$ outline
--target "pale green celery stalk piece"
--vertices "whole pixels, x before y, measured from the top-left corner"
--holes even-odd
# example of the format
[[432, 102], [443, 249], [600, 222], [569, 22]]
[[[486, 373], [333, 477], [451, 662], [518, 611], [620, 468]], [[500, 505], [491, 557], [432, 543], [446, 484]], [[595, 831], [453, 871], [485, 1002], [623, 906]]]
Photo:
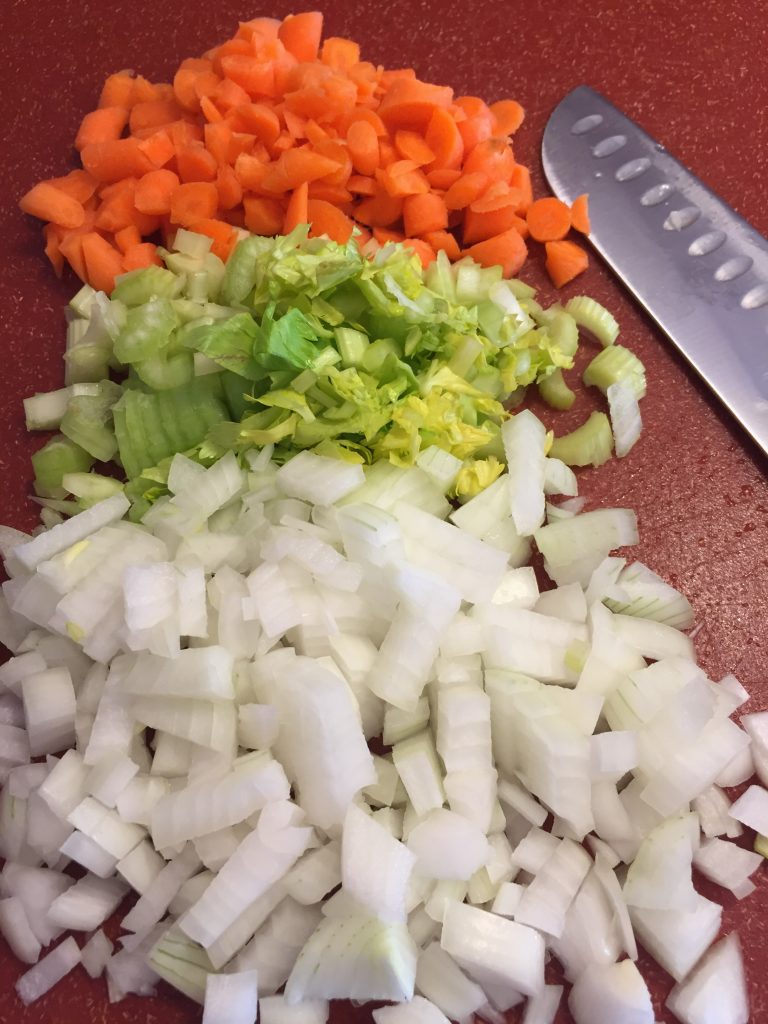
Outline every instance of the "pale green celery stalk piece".
[[63, 435], [58, 435], [32, 455], [32, 463], [35, 474], [35, 492], [42, 497], [63, 498], [66, 492], [62, 485], [62, 481], [65, 474], [88, 471], [94, 460], [84, 449]]
[[611, 313], [595, 300], [587, 296], [576, 296], [566, 304], [565, 311], [571, 315], [579, 327], [589, 331], [598, 341], [604, 347], [614, 344], [619, 332], [619, 325]]
[[585, 423], [570, 433], [555, 439], [548, 454], [554, 458], [558, 458], [570, 466], [581, 466], [592, 465], [597, 467], [610, 459], [613, 447], [613, 437], [609, 420], [605, 413], [593, 412]]
[[645, 368], [636, 355], [622, 345], [613, 345], [599, 353], [587, 366], [583, 375], [585, 385], [597, 387], [605, 395], [612, 384], [625, 383], [630, 387], [638, 400], [645, 396], [646, 390]]
[[575, 394], [566, 383], [561, 368], [556, 368], [552, 373], [538, 382], [538, 389], [542, 398], [550, 407], [560, 410], [566, 410], [571, 408], [575, 400]]

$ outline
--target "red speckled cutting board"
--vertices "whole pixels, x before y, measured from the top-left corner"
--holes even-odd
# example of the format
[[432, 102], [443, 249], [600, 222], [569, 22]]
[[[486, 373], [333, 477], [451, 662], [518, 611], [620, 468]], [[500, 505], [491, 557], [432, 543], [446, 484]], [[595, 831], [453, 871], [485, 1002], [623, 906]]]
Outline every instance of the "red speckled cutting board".
[[[541, 190], [539, 146], [547, 116], [563, 95], [582, 82], [592, 85], [635, 118], [764, 234], [768, 231], [768, 22], [755, 0], [698, 0], [690, 5], [663, 0], [552, 0], [548, 4], [518, 0], [325, 0], [326, 34], [351, 36], [362, 44], [363, 58], [390, 66], [413, 66], [420, 78], [452, 85], [457, 94], [477, 94], [489, 101], [511, 96], [523, 103], [528, 116], [514, 143], [521, 161], [532, 166]], [[59, 386], [64, 335], [61, 308], [74, 289], [73, 279], [56, 280], [43, 256], [39, 225], [17, 212], [16, 199], [40, 178], [64, 172], [74, 166], [71, 143], [82, 115], [94, 106], [105, 75], [130, 67], [155, 80], [167, 80], [182, 57], [196, 55], [231, 32], [238, 20], [303, 9], [272, 1], [256, 7], [227, 0], [209, 6], [194, 0], [56, 0], [2, 0], [0, 7], [0, 88], [3, 127], [0, 274], [2, 400], [0, 404], [0, 521], [22, 528], [33, 526], [37, 514], [25, 498], [30, 484], [29, 456], [38, 443], [24, 434], [21, 397]], [[768, 487], [766, 458], [750, 443], [596, 258], [589, 272], [565, 293], [586, 292], [609, 305], [621, 323], [623, 340], [637, 352], [648, 368], [649, 393], [642, 406], [646, 432], [628, 458], [582, 474], [581, 487], [591, 504], [629, 505], [638, 511], [642, 538], [637, 555], [690, 596], [700, 625], [696, 643], [700, 659], [713, 679], [733, 670], [752, 693], [749, 710], [768, 708]], [[21, 968], [4, 947], [0, 951], [0, 1024], [134, 1024], [186, 1024], [200, 1019], [200, 1009], [164, 988], [149, 1001], [131, 997], [110, 1008], [102, 982], [91, 982], [79, 968], [31, 1009], [22, 1009], [11, 987]], [[725, 930], [739, 929], [745, 949], [755, 1024], [768, 1024], [767, 938], [768, 880], [761, 868], [756, 893], [741, 904], [725, 898]], [[651, 983], [658, 1021], [672, 1021], [662, 1005], [670, 982], [645, 956], [640, 963]], [[369, 1020], [369, 1011], [338, 1006], [334, 1021]], [[531, 264], [521, 276], [543, 286], [541, 271]], [[570, 1019], [563, 1009], [557, 1024]]]

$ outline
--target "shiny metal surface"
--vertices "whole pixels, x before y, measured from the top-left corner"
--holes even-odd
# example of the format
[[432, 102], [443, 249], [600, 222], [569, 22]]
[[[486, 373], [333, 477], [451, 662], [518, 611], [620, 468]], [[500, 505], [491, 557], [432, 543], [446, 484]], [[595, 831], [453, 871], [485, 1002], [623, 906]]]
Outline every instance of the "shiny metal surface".
[[589, 193], [592, 244], [756, 442], [768, 453], [768, 242], [659, 144], [599, 93], [583, 85], [569, 93], [552, 113], [545, 130], [542, 148], [543, 168], [553, 192], [568, 203], [582, 193]]

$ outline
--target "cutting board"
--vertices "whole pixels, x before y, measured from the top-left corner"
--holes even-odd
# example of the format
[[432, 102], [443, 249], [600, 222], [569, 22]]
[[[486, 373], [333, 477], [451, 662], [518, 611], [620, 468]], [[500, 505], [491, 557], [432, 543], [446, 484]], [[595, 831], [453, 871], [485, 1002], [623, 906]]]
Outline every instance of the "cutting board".
[[[491, 101], [512, 96], [523, 104], [528, 115], [514, 142], [519, 159], [533, 168], [539, 192], [544, 190], [538, 151], [547, 117], [562, 96], [579, 83], [591, 84], [624, 109], [762, 232], [768, 234], [768, 23], [749, 0], [706, 0], [684, 5], [662, 0], [601, 0], [552, 0], [546, 5], [523, 0], [336, 0], [325, 0], [326, 35], [349, 35], [362, 44], [363, 58], [389, 67], [414, 66], [418, 76]], [[15, 200], [39, 179], [74, 167], [71, 143], [82, 115], [95, 105], [105, 75], [129, 67], [154, 80], [167, 80], [182, 57], [198, 54], [231, 33], [237, 21], [260, 15], [282, 16], [298, 8], [271, 0], [256, 8], [226, 0], [207, 6], [195, 0], [121, 0], [100, 4], [69, 0], [5, 0], [0, 13], [0, 82], [4, 127], [1, 271], [0, 521], [31, 529], [37, 514], [26, 498], [30, 485], [29, 457], [39, 442], [24, 433], [21, 397], [60, 386], [64, 336], [62, 308], [75, 289], [72, 277], [57, 281], [44, 258], [39, 224], [18, 213]], [[765, 456], [745, 437], [595, 257], [588, 272], [565, 290], [565, 296], [586, 292], [610, 307], [621, 323], [622, 339], [648, 367], [648, 395], [641, 404], [646, 431], [629, 457], [580, 474], [580, 487], [590, 506], [621, 505], [637, 510], [642, 534], [637, 556], [687, 594], [697, 611], [697, 654], [713, 679], [734, 671], [753, 696], [746, 710], [768, 709], [768, 485]], [[129, 998], [110, 1008], [102, 982], [91, 982], [79, 969], [31, 1009], [22, 1010], [10, 989], [21, 969], [5, 948], [0, 950], [0, 1024], [62, 1024], [78, 1019], [101, 1024], [184, 1024], [201, 1019], [199, 1009], [162, 986], [154, 999]], [[739, 929], [745, 950], [755, 1024], [768, 1024], [768, 983], [765, 979], [768, 878], [761, 868], [756, 893], [742, 904], [703, 884], [702, 892], [725, 903], [724, 930]], [[658, 1021], [672, 1021], [663, 1006], [670, 980], [644, 956], [640, 964], [652, 987]], [[521, 275], [554, 300], [536, 255]], [[338, 1006], [333, 1017], [338, 1023], [370, 1020], [369, 1010]], [[571, 1019], [563, 1009], [557, 1024]]]

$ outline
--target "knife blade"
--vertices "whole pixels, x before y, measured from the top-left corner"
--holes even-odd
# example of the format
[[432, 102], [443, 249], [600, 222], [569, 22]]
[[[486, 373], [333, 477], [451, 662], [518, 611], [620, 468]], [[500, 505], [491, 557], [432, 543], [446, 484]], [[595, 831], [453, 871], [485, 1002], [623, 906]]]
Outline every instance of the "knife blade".
[[554, 110], [543, 133], [542, 156], [545, 174], [554, 194], [569, 204], [581, 193], [589, 193], [591, 243], [759, 446], [768, 454], [768, 241], [634, 122], [596, 91], [583, 85], [568, 94]]

